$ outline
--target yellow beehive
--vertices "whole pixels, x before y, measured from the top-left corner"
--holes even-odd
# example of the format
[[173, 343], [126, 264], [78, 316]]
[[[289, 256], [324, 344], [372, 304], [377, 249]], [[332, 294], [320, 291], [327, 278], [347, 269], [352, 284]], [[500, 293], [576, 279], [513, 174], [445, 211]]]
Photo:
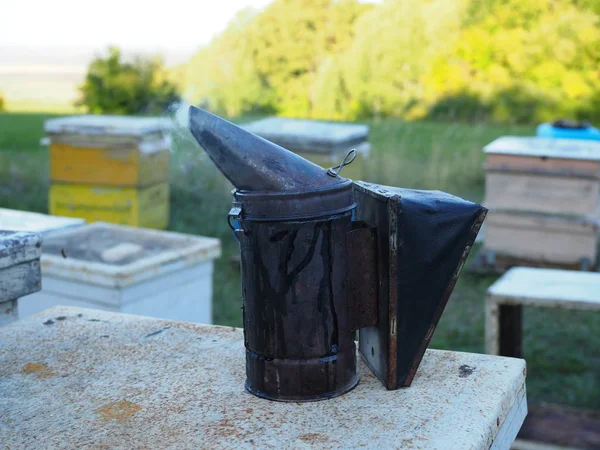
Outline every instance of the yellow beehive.
[[169, 207], [169, 189], [168, 185], [170, 134], [171, 121], [161, 118], [148, 118], [117, 116], [85, 115], [48, 120], [45, 124], [45, 129], [50, 138], [50, 212], [54, 214], [85, 218], [88, 222], [100, 221], [151, 228], [164, 228], [168, 225]]
[[114, 186], [145, 186], [156, 183], [164, 182], [168, 179], [169, 161], [169, 150], [166, 142], [158, 142], [151, 151], [141, 151], [136, 146], [116, 147], [85, 147], [81, 145], [71, 145], [53, 141], [50, 146], [50, 177], [53, 182], [84, 183], [90, 183]]
[[132, 187], [116, 187], [112, 186], [102, 187], [79, 184], [53, 184], [50, 188], [50, 214], [62, 216], [83, 218], [89, 222], [102, 221], [111, 223], [150, 228], [162, 229], [167, 227], [169, 215], [169, 183], [160, 183], [155, 185], [140, 188]]

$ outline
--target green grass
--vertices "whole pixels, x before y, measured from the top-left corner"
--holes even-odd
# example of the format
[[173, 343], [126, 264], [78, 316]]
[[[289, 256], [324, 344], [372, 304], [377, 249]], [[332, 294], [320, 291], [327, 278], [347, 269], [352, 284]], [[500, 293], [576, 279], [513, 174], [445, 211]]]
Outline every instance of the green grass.
[[[396, 120], [369, 121], [373, 149], [363, 168], [364, 178], [369, 181], [412, 188], [439, 189], [476, 201], [482, 201], [484, 179], [482, 146], [499, 136], [508, 134], [531, 135], [534, 127], [437, 123], [429, 122], [406, 123]], [[530, 400], [558, 402], [600, 410], [600, 314], [525, 308], [524, 346], [528, 367], [528, 395]], [[241, 326], [240, 272], [229, 260], [237, 252], [237, 245], [226, 223], [226, 216], [230, 206], [230, 186], [201, 152], [184, 140], [177, 138], [172, 157], [171, 230], [222, 238], [224, 254], [215, 267], [214, 292], [215, 321], [221, 324]], [[0, 206], [47, 212], [48, 164], [47, 150], [39, 148], [39, 140], [43, 135], [42, 125], [46, 115], [0, 114]], [[484, 352], [484, 292], [496, 278], [463, 272], [433, 338], [431, 347], [473, 352]]]

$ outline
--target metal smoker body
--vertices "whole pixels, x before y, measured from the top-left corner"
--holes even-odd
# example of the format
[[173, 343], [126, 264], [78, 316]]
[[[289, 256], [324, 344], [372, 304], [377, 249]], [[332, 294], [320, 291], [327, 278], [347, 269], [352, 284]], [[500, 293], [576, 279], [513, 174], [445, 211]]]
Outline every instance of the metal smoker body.
[[283, 401], [309, 401], [334, 397], [352, 389], [359, 381], [356, 366], [355, 332], [360, 329], [359, 348], [367, 363], [388, 389], [409, 386], [485, 215], [485, 208], [444, 193], [406, 190], [347, 180], [310, 162], [299, 156], [198, 108], [190, 107], [190, 131], [217, 166], [235, 187], [230, 219], [241, 247], [242, 287], [247, 380], [245, 388], [259, 397]]

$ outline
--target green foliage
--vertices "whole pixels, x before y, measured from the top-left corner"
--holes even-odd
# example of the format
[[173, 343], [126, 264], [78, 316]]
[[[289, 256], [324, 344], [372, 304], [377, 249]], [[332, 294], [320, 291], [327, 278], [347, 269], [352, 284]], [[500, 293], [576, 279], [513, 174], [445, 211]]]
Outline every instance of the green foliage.
[[5, 109], [5, 101], [3, 96], [0, 92], [0, 111], [4, 111]]
[[258, 110], [269, 111], [272, 104], [272, 96], [265, 82], [257, 71], [252, 55], [252, 48], [248, 37], [250, 33], [250, 26], [256, 15], [255, 11], [247, 9], [238, 14], [223, 33], [215, 38], [208, 47], [203, 48], [186, 64], [177, 68], [173, 77], [186, 98], [193, 103], [199, 103], [208, 108], [232, 116], [247, 112]]
[[388, 0], [376, 5], [361, 3], [356, 0], [276, 0], [262, 12], [247, 11], [236, 18], [227, 30], [176, 72], [179, 85], [188, 99], [229, 115], [260, 111], [283, 115], [344, 120], [375, 116], [391, 116], [412, 119], [427, 117], [472, 121], [477, 120], [530, 123], [562, 117], [600, 120], [600, 0]]
[[[569, 0], [505, 0], [488, 2], [490, 11], [461, 30], [460, 38], [450, 50], [438, 55], [434, 68], [424, 80], [429, 103], [434, 104], [442, 99], [448, 104], [448, 99], [467, 92], [482, 104], [490, 117], [498, 121], [535, 122], [562, 116], [600, 118], [600, 111], [593, 112], [591, 101], [600, 91], [597, 68], [600, 61], [600, 21], [597, 15], [576, 7]], [[454, 115], [459, 118], [474, 119], [457, 104]]]
[[110, 47], [106, 57], [99, 57], [92, 61], [88, 69], [85, 81], [80, 88], [81, 98], [77, 101], [78, 106], [85, 106], [90, 113], [131, 114], [155, 114], [164, 112], [169, 105], [178, 100], [177, 88], [167, 79], [167, 73], [160, 58], [149, 59], [137, 58], [132, 62], [123, 62], [121, 53], [118, 48]]
[[[213, 40], [209, 46], [202, 49], [186, 64], [176, 69], [172, 78], [179, 79], [178, 85], [187, 99], [231, 116], [255, 111], [272, 112], [290, 116], [304, 116], [312, 114], [317, 102], [315, 96], [325, 94], [321, 88], [323, 78], [335, 78], [324, 65], [337, 72], [328, 62], [332, 57], [345, 51], [352, 43], [354, 36], [353, 24], [363, 12], [370, 10], [373, 6], [354, 0], [276, 0], [261, 13], [251, 10], [243, 11], [233, 20], [222, 34]], [[318, 106], [315, 113], [323, 109]]]
[[383, 114], [387, 116], [412, 117], [423, 95], [424, 88], [422, 80], [430, 71], [434, 56], [444, 49], [457, 38], [460, 15], [465, 2], [460, 0], [451, 2], [444, 0], [422, 1], [402, 2], [390, 1], [383, 4], [361, 17], [356, 26], [356, 37], [351, 48], [344, 56], [344, 73], [350, 97], [349, 117]]

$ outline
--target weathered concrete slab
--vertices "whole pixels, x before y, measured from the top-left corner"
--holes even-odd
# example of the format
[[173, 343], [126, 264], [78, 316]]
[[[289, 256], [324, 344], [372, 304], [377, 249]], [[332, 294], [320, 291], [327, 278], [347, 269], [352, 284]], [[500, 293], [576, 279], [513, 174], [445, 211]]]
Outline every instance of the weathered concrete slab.
[[369, 127], [365, 125], [307, 120], [272, 117], [242, 125], [247, 130], [292, 151], [299, 151], [322, 153], [332, 153], [350, 148], [368, 140]]
[[25, 211], [0, 208], [0, 230], [25, 231], [39, 233], [44, 237], [48, 237], [53, 233], [64, 229], [84, 225], [85, 219], [56, 216]]
[[59, 307], [0, 329], [0, 442], [12, 448], [32, 447], [63, 448], [385, 448], [472, 449], [509, 448], [526, 414], [525, 387], [525, 364], [523, 360], [464, 353], [431, 350], [427, 351], [411, 388], [388, 392], [364, 365], [360, 364], [361, 382], [352, 392], [334, 399], [312, 403], [277, 403], [258, 398], [244, 391], [245, 366], [242, 330], [228, 327], [204, 326], [74, 308]]

